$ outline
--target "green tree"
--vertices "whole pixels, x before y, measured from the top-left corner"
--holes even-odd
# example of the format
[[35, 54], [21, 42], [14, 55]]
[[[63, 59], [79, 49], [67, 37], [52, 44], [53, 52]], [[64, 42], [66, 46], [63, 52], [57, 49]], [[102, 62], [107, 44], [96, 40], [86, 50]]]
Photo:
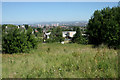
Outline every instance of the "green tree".
[[40, 32], [38, 33], [42, 33], [42, 28], [37, 28], [37, 30]]
[[26, 30], [27, 30], [29, 26], [26, 24], [25, 25]]
[[11, 53], [9, 54], [16, 53], [21, 53], [28, 52], [32, 49], [36, 48], [37, 46], [37, 40], [33, 34], [32, 35], [32, 30], [30, 29], [26, 30], [28, 31], [19, 29], [17, 27], [15, 28], [11, 29], [13, 30], [9, 30], [6, 32], [7, 31], [4, 32], [3, 30], [2, 35], [2, 49], [3, 53]]
[[95, 44], [96, 45], [105, 44], [109, 46], [109, 47], [113, 46], [111, 47], [116, 47], [120, 45], [120, 26], [119, 28], [120, 24], [120, 13], [119, 15], [120, 11], [120, 7], [115, 7], [111, 8], [107, 7], [108, 8], [105, 8], [101, 10], [96, 10], [93, 15], [89, 21], [87, 31], [88, 36], [89, 34], [88, 40], [89, 38], [89, 43]]
[[41, 28], [37, 28], [38, 33], [37, 31], [37, 37], [42, 37], [43, 35], [43, 29]]
[[59, 27], [55, 28], [54, 27], [51, 33], [50, 38], [50, 39], [47, 40], [47, 42], [60, 42], [64, 41], [64, 38], [62, 36], [62, 29]]
[[79, 27], [77, 27], [76, 32], [76, 33], [72, 39], [73, 44], [74, 43], [83, 44], [87, 44], [87, 42], [86, 38], [83, 37], [81, 33], [81, 31]]

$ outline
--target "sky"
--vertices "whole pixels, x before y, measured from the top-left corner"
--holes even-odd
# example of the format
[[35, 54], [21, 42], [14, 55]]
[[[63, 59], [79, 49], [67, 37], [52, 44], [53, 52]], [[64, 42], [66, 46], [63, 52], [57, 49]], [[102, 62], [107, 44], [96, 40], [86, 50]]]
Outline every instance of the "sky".
[[100, 10], [106, 7], [110, 7], [111, 8], [116, 6], [119, 4], [116, 2], [2, 2], [2, 22], [5, 23], [18, 23], [16, 24], [21, 23], [19, 24], [24, 23], [35, 23], [44, 22], [61, 21], [59, 22], [64, 21], [88, 21], [91, 17], [93, 14], [95, 10]]

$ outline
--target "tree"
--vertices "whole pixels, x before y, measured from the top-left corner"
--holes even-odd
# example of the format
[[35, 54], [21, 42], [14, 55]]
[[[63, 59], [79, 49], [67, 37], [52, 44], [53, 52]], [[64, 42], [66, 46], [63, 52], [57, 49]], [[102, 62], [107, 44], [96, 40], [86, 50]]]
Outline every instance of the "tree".
[[29, 26], [26, 24], [25, 25], [26, 30], [27, 30]]
[[120, 0], [118, 3], [118, 7], [120, 7]]
[[36, 48], [37, 46], [37, 40], [33, 34], [32, 35], [32, 31], [30, 27], [27, 31], [25, 30], [18, 29], [17, 27], [15, 28], [11, 29], [13, 30], [8, 30], [7, 33], [3, 31], [2, 34], [2, 49], [3, 53], [11, 53], [9, 54], [17, 53], [21, 53], [28, 52], [32, 49]]
[[86, 39], [83, 37], [82, 36], [81, 31], [79, 27], [76, 28], [76, 33], [72, 39], [72, 42], [75, 43], [82, 44], [86, 44]]
[[77, 29], [77, 27], [75, 25], [73, 28], [73, 31], [76, 31]]
[[42, 33], [42, 28], [37, 28], [37, 30], [40, 32], [38, 33]]
[[62, 29], [59, 27], [55, 28], [54, 27], [51, 33], [50, 38], [50, 39], [47, 40], [47, 42], [60, 42], [64, 41], [64, 38], [62, 36]]
[[3, 24], [2, 27], [2, 31], [5, 31], [5, 27], [6, 29], [7, 24]]
[[105, 44], [109, 46], [109, 47], [113, 46], [111, 47], [116, 47], [120, 45], [120, 26], [119, 28], [120, 24], [120, 13], [119, 15], [120, 11], [120, 7], [115, 7], [111, 8], [107, 7], [107, 8], [102, 9], [104, 10], [96, 10], [93, 15], [89, 21], [87, 31], [88, 36], [89, 34], [88, 40], [89, 38], [89, 43], [91, 43], [95, 45]]

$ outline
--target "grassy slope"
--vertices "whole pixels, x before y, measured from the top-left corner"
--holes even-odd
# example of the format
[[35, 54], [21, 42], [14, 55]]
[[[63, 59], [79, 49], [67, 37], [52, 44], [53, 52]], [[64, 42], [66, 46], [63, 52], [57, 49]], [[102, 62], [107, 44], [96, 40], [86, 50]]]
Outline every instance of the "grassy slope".
[[64, 44], [64, 45], [55, 43], [57, 44], [40, 44], [38, 49], [36, 50], [31, 51], [31, 53], [29, 54], [12, 54], [14, 55], [7, 54], [3, 54], [2, 57], [2, 61], [3, 78], [39, 78], [37, 77], [44, 78], [62, 78], [60, 77], [69, 78], [87, 78], [104, 77], [115, 78], [119, 75], [117, 75], [118, 63], [117, 51], [111, 49], [103, 48], [104, 49], [96, 48], [92, 48], [92, 46], [90, 45], [69, 44]]

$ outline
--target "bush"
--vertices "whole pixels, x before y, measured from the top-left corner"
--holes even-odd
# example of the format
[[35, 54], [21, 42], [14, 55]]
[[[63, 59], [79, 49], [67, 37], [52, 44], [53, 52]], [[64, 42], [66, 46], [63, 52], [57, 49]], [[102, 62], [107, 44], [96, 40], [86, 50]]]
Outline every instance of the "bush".
[[37, 46], [37, 40], [33, 34], [32, 33], [31, 29], [29, 29], [26, 31], [27, 30], [22, 30], [15, 28], [6, 32], [3, 31], [2, 42], [2, 49], [3, 53], [11, 53], [9, 54], [16, 53], [20, 53], [29, 52], [30, 49], [38, 47]]
[[51, 43], [55, 42], [55, 41], [51, 39], [47, 39], [46, 42], [47, 43]]
[[81, 37], [80, 44], [88, 44], [88, 39], [85, 37]]
[[86, 38], [82, 37], [79, 37], [74, 39], [73, 37], [72, 41], [73, 43], [84, 44], [88, 44], [88, 40]]

